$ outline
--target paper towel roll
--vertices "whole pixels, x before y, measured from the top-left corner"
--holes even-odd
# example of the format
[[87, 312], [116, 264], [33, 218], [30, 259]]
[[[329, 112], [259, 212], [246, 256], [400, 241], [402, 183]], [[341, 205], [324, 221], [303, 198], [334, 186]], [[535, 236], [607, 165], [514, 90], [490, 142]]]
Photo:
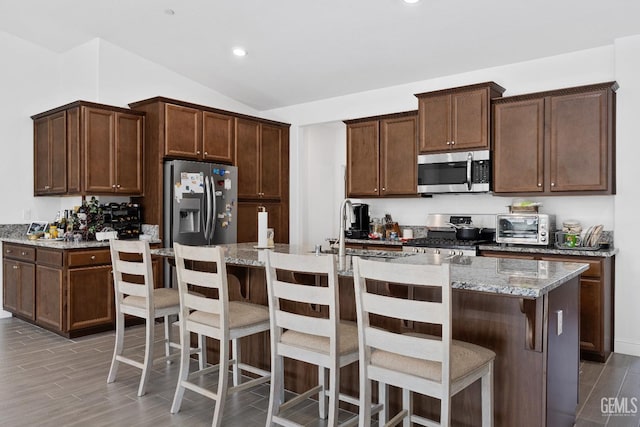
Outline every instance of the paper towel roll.
[[258, 247], [268, 247], [267, 237], [268, 217], [268, 212], [264, 211], [262, 212], [258, 212]]

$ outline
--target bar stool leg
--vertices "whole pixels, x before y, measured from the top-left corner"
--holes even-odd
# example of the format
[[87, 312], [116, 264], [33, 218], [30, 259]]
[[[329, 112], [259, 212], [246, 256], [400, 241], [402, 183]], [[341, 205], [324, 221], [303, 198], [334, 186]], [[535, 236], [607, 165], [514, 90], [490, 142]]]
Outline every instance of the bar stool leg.
[[282, 356], [272, 356], [272, 364], [271, 369], [272, 369], [270, 389], [270, 396], [267, 420], [272, 420], [274, 416], [278, 416], [281, 404], [284, 400], [284, 365]]
[[240, 364], [241, 352], [239, 339], [232, 339], [232, 356], [235, 361], [232, 368], [233, 374], [233, 382], [234, 386], [240, 385], [241, 381], [241, 370], [239, 364]]
[[155, 319], [152, 317], [146, 317], [146, 340], [145, 351], [142, 374], [140, 383], [138, 391], [138, 396], [144, 395], [145, 393], [146, 384], [150, 374], [152, 361], [153, 357], [154, 337], [154, 333]]
[[110, 369], [107, 380], [107, 383], [111, 383], [115, 381], [119, 365], [119, 360], [118, 362], [117, 357], [122, 355], [123, 351], [124, 337], [124, 314], [118, 313], [116, 319], [115, 344], [114, 348], [114, 352]]
[[199, 355], [199, 369], [201, 370], [205, 368], [207, 364], [207, 357], [206, 340], [206, 336], [202, 334], [198, 334], [198, 345], [200, 349]]
[[318, 397], [319, 409], [319, 417], [322, 419], [326, 419], [328, 415], [327, 412], [327, 402], [328, 398], [326, 393], [327, 387], [327, 371], [323, 366], [318, 366], [318, 382], [321, 387]]

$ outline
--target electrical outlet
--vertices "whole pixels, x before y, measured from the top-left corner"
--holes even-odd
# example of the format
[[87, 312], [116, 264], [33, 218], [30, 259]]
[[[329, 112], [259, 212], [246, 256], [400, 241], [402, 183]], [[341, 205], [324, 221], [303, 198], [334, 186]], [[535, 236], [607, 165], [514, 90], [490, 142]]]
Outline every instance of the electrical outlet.
[[23, 220], [31, 220], [31, 209], [29, 208], [26, 208], [25, 210], [24, 208], [22, 212]]

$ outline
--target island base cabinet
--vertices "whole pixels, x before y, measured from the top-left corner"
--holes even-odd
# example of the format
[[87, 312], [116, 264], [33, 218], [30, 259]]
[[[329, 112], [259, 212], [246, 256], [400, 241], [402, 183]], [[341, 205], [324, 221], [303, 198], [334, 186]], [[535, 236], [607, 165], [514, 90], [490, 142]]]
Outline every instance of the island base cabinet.
[[[570, 427], [574, 424], [578, 399], [579, 353], [578, 324], [579, 278], [577, 277], [539, 298], [525, 300], [513, 296], [454, 289], [452, 301], [453, 338], [477, 344], [496, 352], [494, 367], [494, 426], [499, 427]], [[228, 271], [231, 300], [242, 299], [267, 306], [265, 273], [262, 268], [230, 266]], [[452, 426], [481, 426], [481, 392], [479, 381], [452, 397]], [[304, 363], [285, 358], [285, 389], [301, 393], [317, 384], [317, 370]], [[266, 369], [270, 366], [270, 352], [268, 334], [260, 334], [241, 340], [242, 353], [247, 362]], [[349, 277], [339, 277], [340, 319], [356, 321], [353, 279]], [[340, 391], [345, 394], [358, 397], [358, 363], [340, 369]], [[439, 400], [414, 394], [414, 405], [416, 413], [439, 420]], [[398, 324], [387, 319], [378, 319], [378, 326], [408, 332], [439, 333], [422, 324]], [[391, 414], [397, 413], [401, 406], [401, 391], [391, 386], [389, 393]], [[405, 293], [407, 289], [384, 283], [376, 283], [378, 293]], [[294, 308], [321, 317], [327, 313], [312, 304]], [[208, 340], [208, 360], [216, 360], [218, 356], [217, 342]], [[298, 283], [316, 284], [315, 276], [304, 275]], [[414, 299], [424, 299], [428, 297], [425, 291], [414, 289]], [[341, 402], [339, 407], [353, 411], [357, 408]], [[377, 392], [374, 386], [372, 399], [377, 400]]]

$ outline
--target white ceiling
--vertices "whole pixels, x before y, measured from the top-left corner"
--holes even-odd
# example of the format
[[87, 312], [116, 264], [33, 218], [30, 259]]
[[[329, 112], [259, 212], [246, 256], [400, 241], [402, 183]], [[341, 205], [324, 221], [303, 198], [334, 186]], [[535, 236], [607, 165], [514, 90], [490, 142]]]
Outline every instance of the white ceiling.
[[[424, 0], [414, 5], [406, 5], [400, 0], [25, 0], [3, 0], [0, 9], [0, 31], [4, 31], [57, 52], [63, 52], [98, 37], [188, 77], [208, 87], [257, 109], [264, 110], [484, 68], [612, 44], [616, 38], [640, 33], [640, 0]], [[239, 44], [249, 51], [245, 58], [234, 57], [230, 50]], [[164, 12], [168, 9], [175, 11], [172, 16]]]

